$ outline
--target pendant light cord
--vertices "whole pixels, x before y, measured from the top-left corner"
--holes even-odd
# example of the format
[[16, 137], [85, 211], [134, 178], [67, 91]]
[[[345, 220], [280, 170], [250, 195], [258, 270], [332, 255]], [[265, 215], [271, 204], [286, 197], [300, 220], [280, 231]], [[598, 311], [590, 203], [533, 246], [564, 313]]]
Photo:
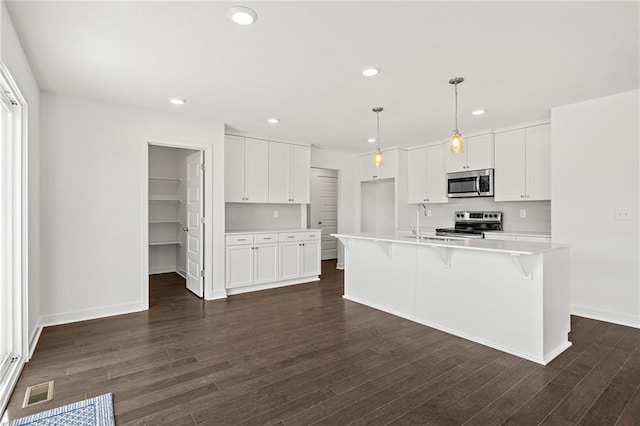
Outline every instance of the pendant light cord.
[[455, 132], [458, 133], [459, 133], [458, 126], [458, 104], [457, 85], [458, 83], [456, 82], [454, 86], [455, 96]]
[[378, 147], [378, 151], [380, 151], [380, 139], [379, 122], [379, 112], [381, 111], [376, 111], [377, 117], [377, 133]]

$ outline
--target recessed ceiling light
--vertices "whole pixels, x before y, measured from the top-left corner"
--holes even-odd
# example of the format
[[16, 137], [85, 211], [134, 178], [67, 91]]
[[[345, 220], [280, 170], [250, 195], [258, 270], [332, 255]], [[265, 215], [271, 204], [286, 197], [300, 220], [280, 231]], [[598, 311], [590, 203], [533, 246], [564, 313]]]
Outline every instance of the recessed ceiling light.
[[485, 114], [486, 111], [483, 109], [479, 109], [472, 111], [472, 115], [477, 116], [479, 116]]
[[258, 19], [257, 13], [253, 10], [249, 8], [240, 6], [238, 7], [233, 7], [228, 11], [227, 16], [231, 21], [237, 24], [245, 26], [252, 24]]
[[368, 138], [367, 141], [369, 143], [374, 143], [376, 142], [376, 138]]
[[379, 67], [376, 67], [368, 66], [361, 69], [361, 71], [362, 75], [368, 77], [376, 76], [381, 70]]
[[183, 105], [187, 102], [186, 99], [182, 98], [171, 98], [169, 99], [170, 103], [171, 103], [175, 105]]
[[272, 117], [273, 118], [268, 118], [267, 122], [271, 124], [275, 124], [279, 123], [280, 120], [278, 118]]

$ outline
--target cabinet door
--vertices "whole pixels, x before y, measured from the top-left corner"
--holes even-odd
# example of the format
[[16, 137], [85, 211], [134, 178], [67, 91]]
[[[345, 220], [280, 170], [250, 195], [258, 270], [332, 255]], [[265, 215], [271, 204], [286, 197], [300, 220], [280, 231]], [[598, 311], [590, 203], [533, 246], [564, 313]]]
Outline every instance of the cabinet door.
[[416, 204], [426, 202], [428, 197], [427, 196], [427, 148], [418, 148], [420, 149], [408, 150], [408, 204]]
[[464, 138], [465, 140], [465, 151], [461, 153], [452, 153], [449, 149], [449, 144], [448, 140], [444, 143], [445, 149], [445, 169], [446, 173], [458, 172], [467, 170], [467, 162], [468, 142], [468, 138]]
[[550, 167], [551, 133], [550, 124], [539, 126], [526, 128], [526, 188], [527, 200], [551, 200], [551, 171]]
[[445, 164], [445, 145], [440, 144], [438, 145], [430, 146], [426, 148], [426, 201], [430, 203], [448, 203]]
[[269, 155], [269, 145], [266, 141], [248, 138], [245, 138], [245, 197], [247, 202], [268, 202]]
[[321, 246], [320, 241], [304, 241], [302, 244], [302, 254], [301, 258], [302, 262], [301, 269], [301, 275], [305, 276], [312, 275], [320, 275], [321, 262], [320, 258]]
[[360, 177], [360, 181], [366, 181], [378, 178], [378, 168], [373, 166], [372, 161], [372, 155], [365, 156], [359, 157]]
[[519, 129], [512, 131], [496, 134], [495, 139], [495, 169], [494, 173], [495, 185], [494, 191], [495, 201], [524, 201], [525, 192], [525, 129]]
[[293, 242], [289, 243], [279, 243], [279, 279], [284, 280], [298, 278], [301, 274], [300, 268], [301, 260], [300, 262], [301, 243], [297, 242]]
[[288, 144], [273, 142], [269, 142], [269, 202], [274, 203], [287, 203], [289, 198], [290, 160], [290, 152]]
[[377, 173], [377, 179], [394, 178], [397, 174], [397, 154], [396, 150], [391, 150], [387, 151], [383, 151], [383, 155], [384, 161], [383, 165], [378, 168]]
[[306, 147], [291, 145], [290, 148], [291, 155], [290, 156], [291, 161], [290, 168], [291, 171], [289, 184], [290, 190], [290, 202], [301, 204], [310, 202], [310, 148]]
[[273, 282], [278, 280], [278, 243], [269, 244], [256, 244], [253, 249], [254, 263], [254, 284], [257, 284], [269, 282]]
[[467, 148], [467, 170], [477, 170], [481, 169], [494, 168], [494, 134], [486, 134], [467, 138], [466, 142]]
[[229, 288], [241, 287], [253, 284], [253, 245], [237, 245], [235, 246], [227, 246], [226, 251], [226, 287]]
[[245, 183], [244, 170], [244, 138], [227, 135], [225, 138], [225, 202], [243, 202], [245, 197], [244, 187]]

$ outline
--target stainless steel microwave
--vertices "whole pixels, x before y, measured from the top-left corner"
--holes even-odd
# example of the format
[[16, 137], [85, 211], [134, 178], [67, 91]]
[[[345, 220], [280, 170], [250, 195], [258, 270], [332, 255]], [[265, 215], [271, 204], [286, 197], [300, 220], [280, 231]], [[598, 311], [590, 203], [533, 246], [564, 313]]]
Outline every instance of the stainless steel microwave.
[[476, 197], [494, 197], [494, 169], [479, 170], [451, 173], [447, 173], [447, 196], [451, 198]]

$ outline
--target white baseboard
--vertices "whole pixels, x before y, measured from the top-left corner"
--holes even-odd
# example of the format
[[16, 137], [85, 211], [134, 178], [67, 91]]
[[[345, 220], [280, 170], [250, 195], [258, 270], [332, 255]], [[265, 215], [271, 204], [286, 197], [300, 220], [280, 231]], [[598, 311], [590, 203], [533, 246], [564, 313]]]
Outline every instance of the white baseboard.
[[230, 288], [226, 290], [226, 295], [232, 295], [245, 293], [250, 292], [263, 290], [276, 288], [293, 285], [314, 282], [321, 280], [317, 275], [316, 276], [312, 276], [289, 280], [280, 281], [262, 284], [254, 285], [243, 287]]
[[344, 262], [338, 262], [336, 268], [336, 269], [343, 270], [344, 270]]
[[225, 299], [227, 298], [227, 294], [226, 290], [215, 290], [209, 295], [205, 295], [205, 300], [212, 300]]
[[57, 325], [94, 319], [142, 311], [146, 310], [142, 302], [135, 302], [137, 303], [132, 303], [95, 308], [55, 314], [45, 315], [41, 317], [40, 323], [42, 327]]
[[636, 328], [640, 328], [640, 316], [636, 316], [603, 310], [585, 306], [577, 305], [571, 305], [571, 314], [574, 315], [588, 318], [632, 327]]
[[179, 267], [177, 267], [175, 271], [176, 273], [186, 280], [187, 278], [186, 271], [183, 269]]
[[159, 274], [166, 273], [177, 272], [176, 267], [175, 265], [167, 265], [163, 266], [158, 266], [150, 267], [149, 270], [149, 274]]
[[42, 322], [42, 316], [38, 321], [37, 325], [29, 339], [29, 353], [28, 360], [30, 360], [35, 350], [36, 346], [38, 342], [43, 329]]

